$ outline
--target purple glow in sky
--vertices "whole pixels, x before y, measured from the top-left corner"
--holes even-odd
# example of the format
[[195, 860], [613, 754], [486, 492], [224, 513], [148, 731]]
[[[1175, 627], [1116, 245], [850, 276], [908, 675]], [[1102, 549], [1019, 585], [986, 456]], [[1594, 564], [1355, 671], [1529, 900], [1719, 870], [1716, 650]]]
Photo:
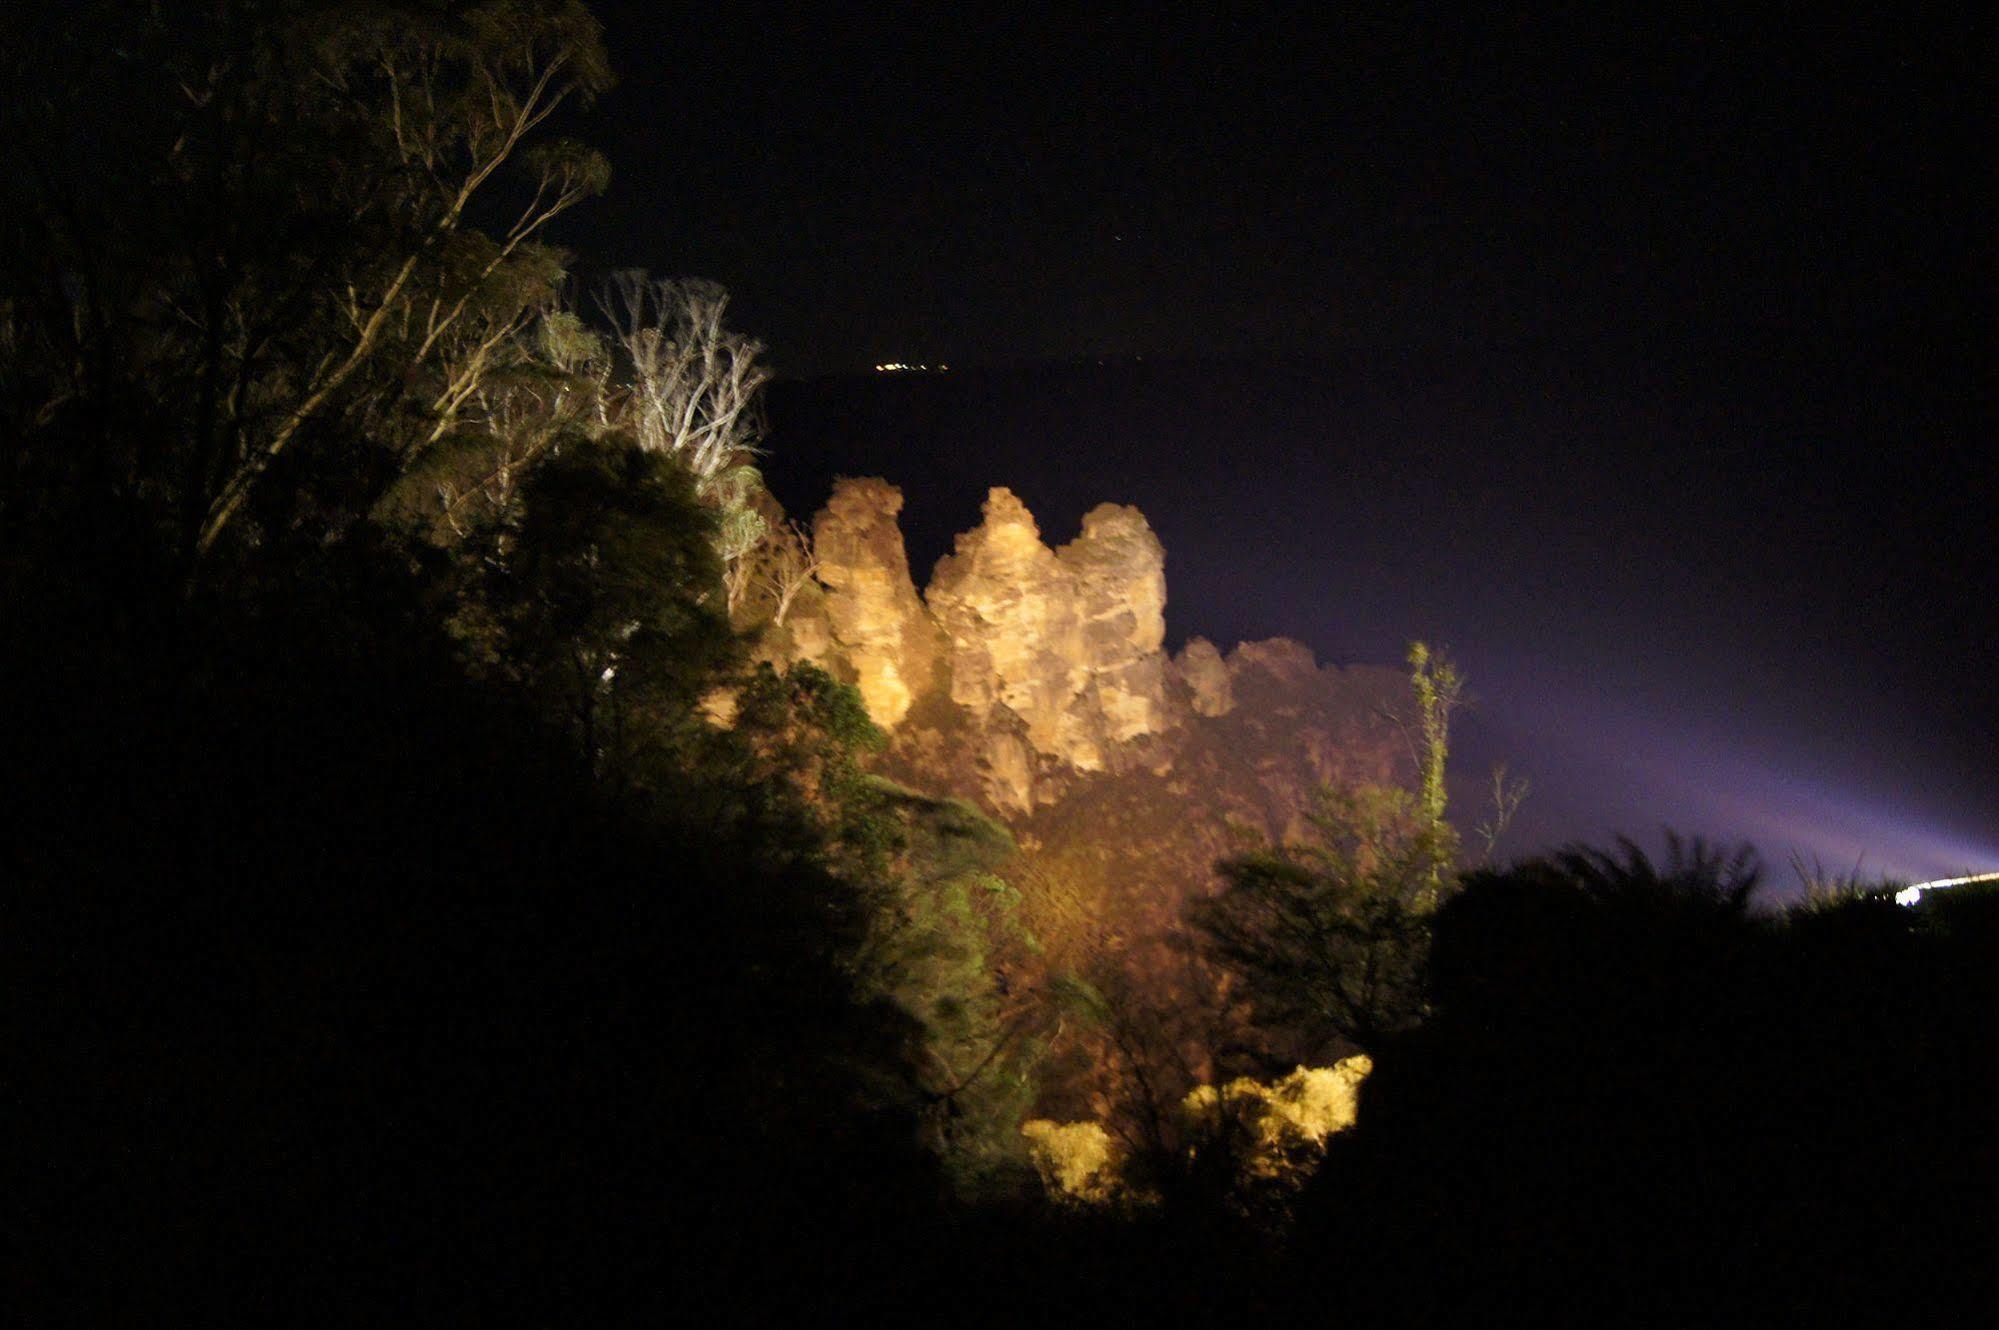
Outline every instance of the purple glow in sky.
[[[1578, 691], [1553, 704], [1525, 682], [1503, 678], [1486, 681], [1481, 718], [1504, 732], [1535, 734], [1534, 763], [1542, 771], [1510, 849], [1517, 853], [1566, 836], [1599, 841], [1623, 833], [1650, 847], [1658, 843], [1660, 825], [1725, 841], [1749, 840], [1763, 853], [1770, 888], [1784, 893], [1799, 888], [1790, 863], [1832, 874], [1914, 881], [1999, 869], [1999, 832], [1950, 813], [1951, 792], [1925, 788], [1920, 769], [1905, 784], [1842, 761], [1836, 745], [1716, 732], [1686, 722], [1673, 711], [1622, 707], [1614, 697]], [[1481, 757], [1497, 746], [1488, 732], [1480, 741]]]

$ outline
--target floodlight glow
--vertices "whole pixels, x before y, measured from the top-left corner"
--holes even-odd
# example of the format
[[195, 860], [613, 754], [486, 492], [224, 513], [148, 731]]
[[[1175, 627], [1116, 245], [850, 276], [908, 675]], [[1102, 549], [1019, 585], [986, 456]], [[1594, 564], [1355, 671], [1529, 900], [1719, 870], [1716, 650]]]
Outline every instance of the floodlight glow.
[[1916, 904], [1924, 892], [1937, 889], [1984, 882], [1999, 882], [1999, 871], [1968, 876], [1935, 880], [1912, 885], [1897, 893], [1894, 898], [1897, 904], [1908, 906]]

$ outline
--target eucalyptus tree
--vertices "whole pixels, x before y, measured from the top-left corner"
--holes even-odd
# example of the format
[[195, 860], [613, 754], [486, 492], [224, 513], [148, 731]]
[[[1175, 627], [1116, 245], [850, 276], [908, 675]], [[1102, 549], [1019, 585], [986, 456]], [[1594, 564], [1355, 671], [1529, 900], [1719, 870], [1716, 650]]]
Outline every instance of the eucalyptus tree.
[[561, 254], [544, 240], [549, 223], [607, 183], [607, 166], [595, 152], [550, 134], [552, 118], [608, 87], [610, 78], [598, 25], [580, 0], [498, 0], [449, 6], [209, 2], [168, 6], [95, 5], [9, 43], [16, 97], [6, 124], [8, 210], [3, 296], [12, 367], [4, 385], [10, 437], [0, 519], [9, 523], [61, 493], [73, 507], [116, 506], [193, 581], [226, 550], [245, 551], [289, 535], [322, 536], [354, 520], [488, 398], [496, 379], [518, 365], [536, 321], [552, 308], [564, 274]]
[[654, 279], [636, 270], [617, 273], [599, 300], [631, 370], [629, 383], [618, 396], [623, 422], [642, 449], [670, 457], [693, 476], [697, 493], [715, 509], [717, 553], [722, 557], [728, 606], [734, 610], [753, 578], [752, 558], [770, 531], [756, 504], [764, 483], [753, 461], [763, 436], [760, 391], [770, 378], [761, 343], [725, 326], [728, 294], [719, 284], [697, 280]]

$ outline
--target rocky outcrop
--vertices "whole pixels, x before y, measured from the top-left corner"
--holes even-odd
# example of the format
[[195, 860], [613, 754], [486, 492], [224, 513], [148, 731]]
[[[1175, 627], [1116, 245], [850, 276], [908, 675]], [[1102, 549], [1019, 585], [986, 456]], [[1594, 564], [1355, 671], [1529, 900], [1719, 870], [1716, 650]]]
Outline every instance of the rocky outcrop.
[[[1170, 660], [1165, 651], [1164, 549], [1136, 508], [1105, 503], [1087, 514], [1074, 541], [1051, 548], [1030, 511], [1006, 488], [990, 491], [978, 526], [960, 535], [919, 595], [898, 524], [904, 497], [891, 484], [843, 479], [812, 525], [812, 551], [790, 551], [817, 570], [778, 621], [775, 603], [754, 602], [764, 656], [781, 664], [811, 659], [857, 687], [872, 717], [891, 734], [881, 773], [927, 792], [973, 799], [1009, 823], [1022, 852], [1006, 872], [1020, 894], [1019, 921], [1037, 938], [1047, 974], [1112, 972], [1168, 1009], [1185, 1005], [1186, 985], [1206, 983], [1169, 940], [1188, 902], [1214, 888], [1213, 864], [1253, 840], [1300, 835], [1324, 786], [1409, 780], [1407, 751], [1389, 720], [1408, 688], [1399, 670], [1322, 667], [1307, 646], [1284, 638], [1243, 644], [1227, 655], [1196, 637]], [[1046, 1067], [1044, 1106], [1077, 1116], [1091, 1111], [1101, 1051], [1079, 1034]]]
[[[920, 595], [910, 572], [899, 524], [901, 491], [880, 479], [842, 479], [811, 525], [816, 578], [793, 602], [785, 622], [766, 627], [764, 653], [780, 663], [812, 659], [857, 686], [873, 719], [892, 734], [890, 762], [897, 775], [939, 792], [969, 797], [1016, 821], [1075, 796], [1091, 778], [1132, 774], [1162, 778], [1193, 761], [1224, 731], [1254, 730], [1253, 749], [1272, 770], [1241, 769], [1240, 791], [1216, 790], [1232, 816], [1264, 809], [1266, 787], [1277, 790], [1283, 813], [1254, 819], [1279, 831], [1293, 823], [1314, 782], [1339, 774], [1343, 754], [1360, 741], [1350, 722], [1377, 706], [1343, 699], [1351, 683], [1342, 672], [1322, 670], [1307, 647], [1281, 638], [1244, 644], [1227, 658], [1206, 639], [1191, 638], [1176, 659], [1165, 654], [1165, 552], [1142, 513], [1130, 506], [1103, 503], [1086, 514], [1076, 539], [1052, 548], [1023, 502], [1005, 487], [989, 491], [979, 526], [960, 534]], [[1214, 770], [1219, 757], [1198, 759]]]
[[903, 500], [899, 490], [879, 479], [843, 480], [813, 522], [813, 549], [818, 561], [817, 580], [825, 588], [824, 611], [829, 630], [825, 654], [838, 655], [876, 722], [891, 730], [900, 723], [918, 697], [939, 687], [945, 658], [943, 637], [913, 586], [898, 518]]
[[1080, 691], [1086, 713], [1098, 724], [1103, 744], [1116, 745], [1166, 730], [1172, 722], [1166, 700], [1164, 549], [1139, 509], [1103, 503], [1084, 516], [1079, 538], [1057, 550], [1057, 558], [1073, 578], [1082, 643]]
[[1230, 676], [1219, 649], [1205, 638], [1193, 637], [1188, 640], [1179, 656], [1173, 659], [1173, 674], [1188, 688], [1190, 708], [1199, 716], [1214, 717], [1226, 715], [1234, 706]]
[[780, 666], [811, 660], [858, 688], [873, 720], [890, 732], [907, 760], [954, 792], [972, 796], [1003, 812], [1020, 813], [1055, 796], [1067, 778], [1122, 768], [1134, 743], [1177, 724], [1170, 663], [1164, 653], [1164, 551], [1137, 509], [1105, 503], [1086, 515], [1078, 538], [1056, 550], [1044, 543], [1034, 518], [1009, 490], [992, 490], [980, 526], [962, 534], [921, 595], [912, 578], [898, 520], [904, 497], [880, 479], [842, 479], [812, 524], [809, 553], [776, 512], [769, 520], [794, 545], [771, 553], [774, 567], [814, 567], [814, 577], [781, 604], [767, 585], [745, 600], [739, 622], [758, 631], [758, 654]]
[[957, 537], [955, 552], [938, 563], [925, 598], [950, 644], [950, 697], [982, 724], [1002, 706], [1024, 721], [1033, 749], [1080, 772], [1109, 768], [1114, 747], [1167, 728], [1163, 548], [1138, 510], [1105, 503], [1087, 514], [1079, 538], [1055, 551], [1044, 544], [1032, 515], [1008, 489], [996, 488], [987, 497], [982, 525]]
[[1232, 679], [1247, 671], [1255, 671], [1281, 683], [1299, 684], [1311, 678], [1320, 668], [1312, 651], [1303, 644], [1291, 639], [1273, 638], [1239, 644], [1230, 657], [1230, 674]]

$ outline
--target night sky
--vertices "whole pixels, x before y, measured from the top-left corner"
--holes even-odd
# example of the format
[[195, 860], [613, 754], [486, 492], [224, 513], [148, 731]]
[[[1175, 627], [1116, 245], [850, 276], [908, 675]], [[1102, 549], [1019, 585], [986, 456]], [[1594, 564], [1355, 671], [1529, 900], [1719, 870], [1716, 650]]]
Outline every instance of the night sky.
[[[1331, 660], [1392, 662], [1411, 636], [1449, 644], [1481, 696], [1464, 761], [1504, 757], [1537, 786], [1512, 848], [1661, 827], [1755, 840], [1778, 866], [1795, 850], [1833, 867], [1920, 876], [1999, 867], [1999, 624], [1988, 573], [1999, 472], [1991, 448], [1992, 172], [1989, 23], [1917, 24], [1887, 12], [1860, 27], [1804, 10], [1787, 23], [1671, 14], [1616, 27], [1587, 5], [1554, 22], [1496, 15], [1475, 26], [1421, 15], [1041, 17], [980, 15], [964, 6], [785, 9], [597, 3], [622, 85], [575, 127], [612, 158], [613, 189], [562, 233], [586, 269], [632, 266], [723, 280], [779, 370], [768, 475], [788, 507], [808, 515], [835, 473], [886, 474], [910, 494], [905, 523], [920, 581], [992, 483], [1014, 487], [1059, 541], [1098, 500], [1138, 503], [1168, 547], [1171, 637], [1298, 636]], [[951, 375], [888, 384], [867, 369], [885, 360], [950, 363]]]

